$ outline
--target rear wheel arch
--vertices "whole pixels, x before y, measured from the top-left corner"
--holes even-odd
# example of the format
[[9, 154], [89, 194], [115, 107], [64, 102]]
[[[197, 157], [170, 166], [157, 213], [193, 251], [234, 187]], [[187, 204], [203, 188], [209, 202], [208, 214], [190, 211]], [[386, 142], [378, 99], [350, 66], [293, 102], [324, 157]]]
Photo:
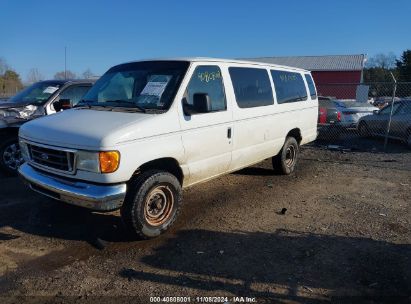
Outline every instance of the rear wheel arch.
[[288, 137], [292, 137], [296, 139], [297, 142], [300, 146], [300, 144], [302, 140], [301, 130], [299, 128], [295, 128], [291, 130], [287, 133], [286, 138], [287, 139]]

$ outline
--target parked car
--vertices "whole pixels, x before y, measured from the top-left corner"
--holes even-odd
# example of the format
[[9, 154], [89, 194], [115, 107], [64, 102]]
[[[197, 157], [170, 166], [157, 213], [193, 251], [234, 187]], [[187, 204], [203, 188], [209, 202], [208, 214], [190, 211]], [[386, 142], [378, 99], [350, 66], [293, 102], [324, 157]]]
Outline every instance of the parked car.
[[338, 116], [338, 111], [336, 107], [335, 101], [336, 99], [332, 97], [319, 96], [318, 99], [319, 106], [318, 121], [318, 125], [321, 127], [325, 127], [327, 126], [336, 124], [342, 118]]
[[334, 136], [338, 136], [340, 132], [346, 129], [356, 129], [359, 119], [364, 116], [372, 114], [377, 108], [367, 103], [361, 103], [353, 101], [342, 101], [332, 97], [318, 96], [319, 104], [318, 127], [320, 133], [328, 133]]
[[365, 137], [370, 136], [386, 136], [391, 113], [392, 110], [392, 116], [390, 125], [389, 138], [401, 140], [406, 142], [411, 149], [411, 99], [404, 99], [399, 101], [395, 101], [393, 105], [388, 105], [382, 109], [374, 111], [373, 115], [366, 116], [361, 118], [358, 125], [358, 130], [361, 136]]
[[17, 173], [17, 169], [23, 162], [18, 143], [18, 131], [20, 126], [27, 121], [46, 115], [52, 114], [59, 110], [70, 107], [78, 102], [84, 94], [88, 91], [95, 81], [93, 80], [49, 80], [35, 83], [8, 100], [0, 102], [0, 169], [4, 172], [11, 174]]
[[342, 128], [349, 129], [353, 129], [357, 128], [358, 121], [362, 117], [373, 114], [373, 111], [378, 110], [378, 108], [374, 106], [367, 103], [361, 103], [353, 101], [344, 101], [336, 100], [335, 102], [337, 110], [340, 116], [339, 124]]
[[100, 211], [120, 209], [126, 228], [135, 235], [144, 238], [152, 238], [166, 231], [175, 220], [181, 207], [182, 189], [248, 166], [270, 157], [276, 170], [284, 175], [294, 172], [298, 160], [299, 146], [316, 140], [318, 104], [314, 83], [309, 71], [299, 69], [253, 62], [211, 59], [190, 59], [145, 61], [126, 63], [112, 67], [102, 76], [74, 109], [32, 121], [22, 126], [20, 130], [20, 143], [26, 162], [19, 169], [20, 175], [33, 190], [61, 201]]

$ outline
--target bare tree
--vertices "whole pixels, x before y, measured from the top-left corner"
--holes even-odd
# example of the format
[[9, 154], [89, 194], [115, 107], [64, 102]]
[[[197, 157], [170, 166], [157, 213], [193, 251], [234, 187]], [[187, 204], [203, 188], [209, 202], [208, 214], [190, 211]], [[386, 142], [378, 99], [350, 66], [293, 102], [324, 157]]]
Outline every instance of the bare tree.
[[93, 73], [90, 68], [87, 68], [82, 74], [82, 76], [86, 79], [92, 78], [93, 77]]
[[37, 68], [31, 68], [27, 75], [27, 82], [30, 83], [34, 83], [39, 81], [44, 80], [44, 76], [39, 72]]
[[372, 68], [393, 69], [396, 65], [396, 57], [394, 53], [393, 52], [389, 52], [388, 54], [381, 53], [377, 54], [369, 59], [367, 63], [367, 67]]
[[67, 72], [63, 71], [58, 72], [54, 75], [54, 79], [60, 80], [71, 79], [76, 79], [76, 74], [69, 70], [65, 71]]

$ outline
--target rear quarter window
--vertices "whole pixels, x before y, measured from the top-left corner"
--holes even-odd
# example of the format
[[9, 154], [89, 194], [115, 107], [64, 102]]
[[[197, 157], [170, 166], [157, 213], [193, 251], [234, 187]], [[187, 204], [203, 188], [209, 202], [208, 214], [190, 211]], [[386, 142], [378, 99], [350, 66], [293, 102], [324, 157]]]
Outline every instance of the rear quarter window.
[[312, 99], [318, 98], [317, 97], [317, 95], [315, 86], [311, 75], [307, 74], [305, 74], [305, 78], [308, 86], [311, 98]]
[[300, 73], [284, 71], [276, 70], [271, 70], [271, 74], [273, 79], [275, 89], [277, 98], [277, 103], [279, 104], [295, 102], [307, 100], [307, 93], [304, 81], [302, 76]]
[[229, 72], [232, 82], [237, 103], [240, 108], [247, 108], [271, 105], [274, 104], [271, 84], [267, 70], [263, 69], [255, 68], [229, 67]]

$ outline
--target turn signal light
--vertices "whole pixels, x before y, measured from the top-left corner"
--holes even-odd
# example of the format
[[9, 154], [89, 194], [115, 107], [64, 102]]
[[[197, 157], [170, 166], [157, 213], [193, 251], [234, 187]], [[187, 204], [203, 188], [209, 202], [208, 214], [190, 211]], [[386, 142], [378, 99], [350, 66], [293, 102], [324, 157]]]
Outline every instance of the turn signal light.
[[102, 151], [104, 152], [99, 152], [99, 157], [100, 169], [101, 173], [110, 173], [114, 172], [118, 169], [120, 160], [120, 153], [117, 151]]

